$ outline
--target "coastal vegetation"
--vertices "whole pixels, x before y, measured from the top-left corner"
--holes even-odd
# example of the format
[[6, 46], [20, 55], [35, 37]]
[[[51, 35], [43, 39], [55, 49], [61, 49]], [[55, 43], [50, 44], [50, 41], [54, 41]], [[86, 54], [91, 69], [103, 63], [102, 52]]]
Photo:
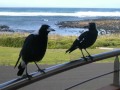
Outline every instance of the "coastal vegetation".
[[[48, 45], [48, 49], [66, 49], [70, 47], [75, 39], [76, 39], [77, 36], [69, 36], [53, 35], [49, 35]], [[16, 34], [1, 34], [0, 37], [0, 46], [7, 47], [15, 47], [19, 48], [17, 47], [22, 47], [23, 44], [25, 39], [29, 34], [27, 33], [22, 34], [18, 33], [19, 34], [14, 33]], [[120, 46], [120, 34], [109, 34], [111, 35], [107, 34], [109, 35], [102, 35], [98, 36], [97, 40], [93, 46], [89, 48], [104, 47], [108, 47], [119, 48]]]

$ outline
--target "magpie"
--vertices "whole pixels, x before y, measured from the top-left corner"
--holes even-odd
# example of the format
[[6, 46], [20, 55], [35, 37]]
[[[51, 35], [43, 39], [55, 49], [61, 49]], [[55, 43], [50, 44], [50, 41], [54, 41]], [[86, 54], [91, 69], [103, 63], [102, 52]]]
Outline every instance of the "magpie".
[[85, 57], [85, 56], [82, 50], [84, 49], [87, 53], [90, 58], [92, 59], [91, 55], [90, 55], [86, 49], [87, 48], [93, 45], [95, 42], [97, 38], [98, 34], [98, 32], [96, 28], [96, 24], [93, 22], [91, 22], [91, 24], [90, 22], [88, 26], [84, 26], [84, 28], [88, 28], [88, 31], [83, 32], [73, 43], [71, 47], [67, 50], [66, 49], [66, 53], [70, 53], [76, 49], [79, 48], [81, 51], [82, 55], [85, 60], [87, 60]]
[[46, 52], [47, 45], [48, 39], [48, 35], [50, 31], [56, 31], [49, 26], [50, 25], [43, 24], [39, 30], [38, 29], [37, 33], [31, 34], [27, 37], [26, 38], [24, 42], [23, 46], [20, 52], [18, 59], [14, 68], [16, 67], [21, 58], [22, 58], [22, 59], [18, 67], [19, 70], [18, 71], [17, 75], [20, 76], [22, 75], [25, 69], [26, 69], [26, 75], [29, 77], [30, 76], [27, 71], [27, 64], [30, 62], [34, 62], [40, 72], [45, 73], [44, 70], [40, 69], [37, 64], [38, 61], [42, 60], [42, 59], [44, 56]]

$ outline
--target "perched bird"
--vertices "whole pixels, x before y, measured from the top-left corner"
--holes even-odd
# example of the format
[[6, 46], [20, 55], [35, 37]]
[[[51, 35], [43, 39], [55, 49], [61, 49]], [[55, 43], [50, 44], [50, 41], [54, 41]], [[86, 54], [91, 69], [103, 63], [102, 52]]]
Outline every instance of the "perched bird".
[[98, 34], [98, 32], [96, 28], [96, 24], [92, 22], [88, 24], [90, 25], [88, 26], [83, 27], [86, 28], [88, 27], [89, 30], [83, 33], [74, 41], [72, 45], [66, 52], [66, 53], [70, 53], [76, 49], [79, 48], [80, 49], [84, 59], [86, 60], [86, 59], [83, 53], [82, 49], [83, 49], [87, 52], [88, 56], [92, 59], [91, 55], [90, 55], [86, 49], [87, 48], [93, 45], [95, 42], [97, 38]]
[[22, 59], [18, 67], [19, 71], [18, 71], [17, 75], [20, 76], [22, 75], [25, 69], [26, 69], [26, 75], [29, 76], [30, 76], [27, 71], [27, 64], [30, 62], [34, 62], [36, 65], [39, 71], [43, 72], [44, 74], [44, 71], [38, 67], [37, 63], [35, 62], [41, 61], [44, 56], [46, 51], [48, 39], [48, 33], [51, 31], [56, 31], [53, 29], [48, 25], [42, 25], [40, 29], [39, 29], [37, 34], [30, 34], [25, 40], [22, 48], [19, 55], [18, 60], [16, 63], [15, 68], [20, 60], [21, 57]]

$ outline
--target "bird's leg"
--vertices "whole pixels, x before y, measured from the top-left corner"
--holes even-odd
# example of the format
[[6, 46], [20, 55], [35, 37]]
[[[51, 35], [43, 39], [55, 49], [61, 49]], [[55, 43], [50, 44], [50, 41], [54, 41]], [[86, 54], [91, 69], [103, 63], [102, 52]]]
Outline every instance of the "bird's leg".
[[45, 74], [44, 70], [40, 69], [35, 60], [34, 62], [36, 65], [38, 69], [38, 71], [39, 71]]
[[26, 66], [26, 75], [28, 78], [30, 80], [32, 76], [28, 74], [27, 68], [27, 64]]
[[84, 49], [87, 53], [88, 54], [88, 58], [89, 56], [92, 61], [93, 59], [94, 58], [90, 55], [86, 49]]
[[80, 49], [83, 57], [86, 62], [87, 60], [87, 59], [84, 55], [82, 49]]

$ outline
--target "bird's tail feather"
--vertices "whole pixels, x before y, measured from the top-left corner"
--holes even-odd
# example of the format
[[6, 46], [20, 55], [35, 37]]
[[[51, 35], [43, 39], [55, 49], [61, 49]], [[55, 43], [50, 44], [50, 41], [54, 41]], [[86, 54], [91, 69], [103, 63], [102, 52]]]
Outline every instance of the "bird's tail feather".
[[70, 53], [71, 52], [68, 48], [68, 50], [66, 50], [66, 53]]
[[71, 47], [70, 49], [66, 50], [66, 53], [70, 53], [76, 49], [76, 48]]
[[20, 60], [21, 56], [21, 52], [16, 63], [14, 67], [15, 69], [17, 65]]
[[18, 67], [19, 71], [18, 71], [17, 75], [20, 76], [22, 75], [25, 69], [26, 68], [21, 65], [21, 64], [21, 62]]

